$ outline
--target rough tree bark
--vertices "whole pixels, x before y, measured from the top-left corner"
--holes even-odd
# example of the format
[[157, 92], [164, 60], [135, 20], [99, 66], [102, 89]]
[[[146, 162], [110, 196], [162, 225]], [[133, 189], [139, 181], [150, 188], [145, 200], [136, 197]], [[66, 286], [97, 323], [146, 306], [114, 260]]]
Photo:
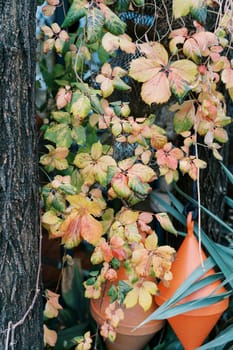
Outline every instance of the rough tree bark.
[[1, 205], [0, 226], [0, 350], [30, 350], [39, 350], [43, 348], [41, 300], [39, 296], [38, 285], [39, 248], [40, 244], [38, 205], [39, 201], [38, 191], [37, 156], [37, 135], [36, 131], [34, 99], [35, 91], [35, 54], [36, 50], [35, 27], [36, 0], [0, 0], [0, 12], [1, 16], [0, 27], [0, 201]]

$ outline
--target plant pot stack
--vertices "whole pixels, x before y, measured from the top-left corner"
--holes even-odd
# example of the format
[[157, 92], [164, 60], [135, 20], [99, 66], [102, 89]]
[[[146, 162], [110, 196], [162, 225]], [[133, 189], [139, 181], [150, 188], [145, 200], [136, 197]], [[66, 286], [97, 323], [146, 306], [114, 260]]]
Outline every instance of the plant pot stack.
[[[168, 321], [182, 344], [185, 350], [194, 350], [202, 344], [221, 316], [222, 314], [227, 308], [229, 304], [229, 299], [224, 299], [218, 303], [179, 315], [168, 319]], [[155, 297], [156, 303], [160, 305], [172, 296], [181, 285], [201, 263], [201, 261], [206, 259], [206, 255], [202, 250], [200, 251], [198, 242], [193, 232], [193, 226], [194, 224], [191, 213], [188, 214], [187, 224], [188, 232], [177, 253], [176, 259], [172, 267], [173, 279], [167, 289], [161, 282], [159, 285], [160, 295]], [[217, 281], [193, 293], [189, 296], [183, 299], [182, 302], [185, 302], [208, 296], [220, 285], [220, 281]], [[217, 290], [215, 294], [226, 292], [226, 290], [222, 287]], [[212, 269], [203, 276], [204, 277], [211, 275], [216, 272]]]
[[[124, 308], [124, 318], [119, 324], [117, 328], [117, 336], [115, 341], [113, 343], [106, 339], [106, 346], [108, 350], [142, 350], [145, 346], [153, 337], [164, 325], [165, 322], [162, 320], [156, 321], [152, 321], [139, 328], [135, 330], [135, 327], [139, 325], [142, 321], [157, 309], [158, 307], [154, 299], [151, 306], [146, 312], [139, 304], [133, 307], [128, 309]], [[107, 295], [108, 285], [102, 298], [96, 300], [92, 299], [90, 304], [91, 312], [92, 316], [97, 323], [97, 324], [102, 325], [105, 321], [104, 317], [104, 313], [106, 308], [110, 303], [110, 299], [108, 295]], [[119, 275], [118, 273], [119, 279], [126, 280], [124, 270], [122, 267]]]

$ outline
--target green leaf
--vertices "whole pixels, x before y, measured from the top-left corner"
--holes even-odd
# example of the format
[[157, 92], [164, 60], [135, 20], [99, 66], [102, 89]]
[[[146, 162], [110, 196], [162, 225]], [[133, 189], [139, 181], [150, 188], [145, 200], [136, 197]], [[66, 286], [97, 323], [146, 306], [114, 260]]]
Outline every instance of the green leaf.
[[86, 15], [87, 15], [87, 10], [85, 7], [86, 3], [87, 4], [89, 3], [85, 0], [74, 0], [67, 13], [65, 17], [65, 19], [62, 25], [63, 29], [65, 27], [69, 27], [76, 23], [78, 20]]
[[128, 10], [130, 3], [130, 1], [128, 0], [117, 0], [116, 7], [115, 7], [117, 12], [124, 12]]
[[220, 162], [220, 164], [224, 171], [227, 177], [231, 184], [233, 184], [233, 174], [231, 172], [224, 164]]
[[118, 269], [120, 268], [120, 261], [116, 258], [114, 256], [111, 262], [112, 267], [117, 270]]
[[105, 17], [104, 27], [110, 32], [115, 35], [118, 35], [123, 34], [126, 28], [126, 24], [122, 21], [120, 19], [112, 10], [103, 4], [101, 4], [101, 8], [104, 13]]
[[196, 350], [201, 350], [214, 349], [215, 347], [223, 345], [224, 346], [232, 341], [233, 341], [233, 324], [226, 328], [226, 329], [219, 333], [217, 337], [213, 340], [197, 348]]
[[69, 85], [70, 82], [68, 80], [60, 79], [55, 79], [54, 81], [57, 85], [61, 86], [65, 87], [63, 86]]
[[98, 113], [100, 114], [104, 114], [104, 111], [100, 102], [100, 98], [96, 95], [90, 95], [90, 100], [92, 108]]
[[51, 201], [51, 206], [52, 206], [57, 210], [61, 212], [63, 212], [66, 208], [66, 202], [64, 198], [61, 194], [57, 193], [56, 193], [53, 198], [52, 203]]
[[191, 7], [191, 11], [190, 11], [194, 19], [198, 21], [202, 25], [206, 23], [207, 13], [207, 7], [203, 7], [197, 6], [199, 7]]
[[[152, 201], [155, 201], [155, 203], [159, 203], [164, 209], [165, 211], [169, 213], [175, 218], [180, 221], [183, 225], [186, 225], [186, 219], [184, 215], [180, 213], [184, 212], [183, 211], [181, 202], [180, 205], [179, 210], [181, 207], [181, 211], [178, 211], [172, 206], [153, 191], [150, 196], [151, 196]], [[168, 193], [170, 198], [170, 194], [172, 197], [172, 202], [173, 204], [173, 199], [176, 199], [178, 203], [178, 201], [175, 196], [173, 196], [169, 191]]]
[[58, 334], [58, 338], [55, 347], [53, 347], [53, 350], [68, 350], [74, 348], [75, 344], [73, 340], [76, 337], [80, 335], [81, 336], [88, 330], [88, 326], [87, 322], [82, 322], [84, 323], [67, 328], [65, 328], [61, 330], [59, 330]]
[[117, 90], [126, 91], [131, 89], [131, 87], [124, 82], [121, 78], [117, 77], [115, 77], [113, 81], [113, 85]]
[[229, 198], [231, 197], [225, 196], [224, 199], [226, 203], [229, 207], [233, 209], [233, 199]]
[[181, 134], [183, 132], [187, 131], [191, 129], [193, 125], [193, 118], [195, 111], [194, 107], [192, 102], [191, 103], [188, 101], [183, 103], [183, 109], [175, 113], [173, 123], [174, 123], [174, 127], [177, 134]]
[[53, 111], [51, 114], [54, 120], [55, 120], [59, 123], [65, 124], [69, 124], [71, 121], [70, 114], [68, 112], [60, 111]]
[[75, 323], [76, 325], [76, 314], [73, 310], [66, 308], [62, 308], [64, 309], [60, 309], [59, 312], [58, 317], [57, 317], [60, 323], [64, 325], [68, 328], [72, 327]]
[[65, 69], [64, 66], [60, 64], [56, 64], [54, 67], [53, 72], [54, 78], [57, 78], [61, 76], [65, 73]]
[[44, 135], [44, 138], [55, 143], [58, 147], [65, 147], [69, 148], [70, 147], [72, 143], [71, 130], [67, 124], [62, 124], [64, 123], [60, 124], [56, 124], [52, 126], [47, 129]]
[[[214, 220], [220, 224], [230, 232], [233, 233], [233, 228], [232, 228], [228, 225], [216, 215], [214, 214], [206, 208], [204, 206], [200, 205], [201, 209], [213, 218]], [[191, 197], [185, 193], [174, 183], [174, 188], [187, 199], [191, 202], [197, 205], [198, 204], [196, 200], [195, 200]]]
[[134, 0], [135, 5], [139, 7], [143, 7], [145, 5], [145, 1], [143, 0]]
[[79, 193], [81, 190], [81, 188], [83, 184], [83, 179], [79, 172], [77, 171], [79, 170], [74, 170], [71, 175], [71, 184], [77, 189], [77, 193]]
[[128, 186], [134, 191], [140, 194], [141, 195], [145, 195], [149, 193], [151, 189], [150, 185], [146, 183], [142, 183], [139, 179], [134, 177], [130, 177], [128, 181]]
[[74, 140], [77, 144], [82, 146], [85, 145], [86, 141], [86, 135], [85, 128], [82, 126], [77, 126], [79, 127], [74, 127], [71, 132], [71, 135]]
[[62, 280], [62, 297], [67, 307], [68, 307], [76, 312], [78, 321], [79, 320], [85, 321], [85, 316], [87, 309], [86, 300], [84, 296], [83, 278], [79, 269], [73, 260], [67, 259], [67, 263], [65, 268], [63, 269]]
[[[201, 265], [195, 269], [192, 273], [181, 285], [170, 298], [166, 301], [154, 312], [148, 317], [138, 326], [135, 328], [138, 328], [144, 324], [152, 320], [159, 319], [164, 319], [172, 317], [176, 315], [207, 306], [216, 303], [224, 298], [228, 297], [231, 292], [221, 293], [216, 295], [198, 299], [184, 303], [176, 305], [174, 305], [178, 303], [183, 300], [183, 296], [191, 293], [187, 293], [189, 289], [193, 284], [193, 283], [199, 279], [215, 265], [213, 259], [209, 257], [204, 262], [204, 271]], [[200, 288], [209, 283], [209, 279], [201, 282], [202, 284]]]
[[64, 185], [60, 185], [59, 188], [63, 193], [68, 194], [76, 194], [76, 192], [77, 192], [75, 187], [70, 184], [62, 184]]
[[104, 17], [101, 11], [97, 8], [93, 8], [88, 12], [87, 21], [87, 40], [89, 44], [92, 44], [96, 42], [101, 39], [102, 30], [104, 23]]
[[115, 301], [116, 299], [117, 301], [118, 295], [118, 294], [116, 286], [112, 285], [111, 285], [107, 293], [108, 297], [109, 295], [111, 299], [110, 300], [111, 303]]
[[[162, 311], [158, 309], [153, 313], [153, 318], [148, 319], [148, 321], [151, 320], [165, 319], [179, 315], [187, 312], [212, 305], [224, 299], [228, 298], [231, 294], [233, 292], [228, 292], [224, 293], [221, 293], [217, 295], [198, 299], [180, 304], [173, 307], [170, 306], [170, 307], [165, 310]], [[159, 312], [156, 314], [157, 310]]]
[[123, 292], [124, 290], [124, 293], [127, 293], [133, 289], [132, 286], [131, 286], [127, 283], [122, 280], [121, 279], [118, 283], [119, 290], [120, 288]]

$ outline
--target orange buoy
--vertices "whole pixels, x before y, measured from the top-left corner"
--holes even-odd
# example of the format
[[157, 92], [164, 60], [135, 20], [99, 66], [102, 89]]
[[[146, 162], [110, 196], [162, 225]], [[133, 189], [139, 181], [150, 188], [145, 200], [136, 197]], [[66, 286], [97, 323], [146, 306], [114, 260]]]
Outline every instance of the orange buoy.
[[[222, 314], [227, 308], [229, 304], [229, 300], [228, 298], [212, 305], [169, 318], [168, 321], [182, 344], [185, 350], [194, 350], [202, 344]], [[173, 279], [170, 283], [169, 287], [165, 287], [161, 282], [159, 285], [160, 295], [155, 297], [156, 303], [160, 305], [172, 296], [181, 285], [200, 264], [207, 258], [203, 250], [200, 251], [198, 242], [193, 231], [194, 223], [192, 220], [192, 213], [190, 212], [187, 218], [187, 234], [180, 247], [177, 253], [176, 258], [172, 266]], [[181, 303], [208, 296], [220, 285], [220, 281], [216, 281], [184, 298], [180, 303]], [[214, 269], [212, 269], [202, 276], [206, 277], [215, 273]], [[226, 292], [225, 288], [221, 287], [215, 294]]]

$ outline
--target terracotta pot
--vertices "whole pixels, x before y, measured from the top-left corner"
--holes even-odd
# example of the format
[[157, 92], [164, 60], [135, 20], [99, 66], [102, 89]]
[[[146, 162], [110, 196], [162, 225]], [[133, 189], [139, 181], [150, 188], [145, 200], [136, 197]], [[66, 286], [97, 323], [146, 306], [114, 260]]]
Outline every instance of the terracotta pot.
[[[185, 350], [193, 350], [200, 346], [204, 341], [222, 314], [227, 308], [229, 304], [229, 299], [225, 299], [213, 305], [188, 312], [171, 318], [167, 320], [171, 326], [184, 347]], [[173, 279], [167, 289], [161, 282], [159, 285], [160, 295], [155, 297], [157, 304], [160, 305], [165, 301], [170, 298], [185, 280], [201, 263], [200, 251], [198, 242], [193, 232], [193, 224], [191, 213], [189, 213], [187, 221], [188, 233], [181, 245], [177, 253], [175, 262], [174, 262], [171, 270], [173, 274]], [[182, 300], [182, 302], [185, 302], [210, 295], [216, 287], [220, 286], [220, 281], [217, 281], [201, 289]], [[212, 269], [203, 276], [204, 277], [214, 274], [216, 272]], [[221, 288], [215, 293], [218, 294], [227, 291], [223, 288]], [[201, 254], [203, 261], [207, 258], [201, 249]]]
[[[108, 350], [142, 350], [147, 343], [152, 339], [156, 332], [158, 332], [164, 325], [164, 320], [152, 321], [139, 328], [135, 330], [133, 329], [139, 324], [154, 311], [158, 307], [154, 300], [149, 310], [145, 312], [139, 304], [134, 307], [126, 309], [124, 309], [124, 318], [119, 324], [117, 328], [117, 336], [115, 341], [113, 342], [106, 340], [106, 346]], [[110, 298], [108, 297], [106, 292], [103, 297], [97, 300], [91, 300], [90, 307], [91, 313], [96, 322], [101, 325], [104, 323], [104, 312], [110, 301]], [[125, 275], [122, 268], [121, 271], [120, 276], [125, 280], [124, 275]]]

